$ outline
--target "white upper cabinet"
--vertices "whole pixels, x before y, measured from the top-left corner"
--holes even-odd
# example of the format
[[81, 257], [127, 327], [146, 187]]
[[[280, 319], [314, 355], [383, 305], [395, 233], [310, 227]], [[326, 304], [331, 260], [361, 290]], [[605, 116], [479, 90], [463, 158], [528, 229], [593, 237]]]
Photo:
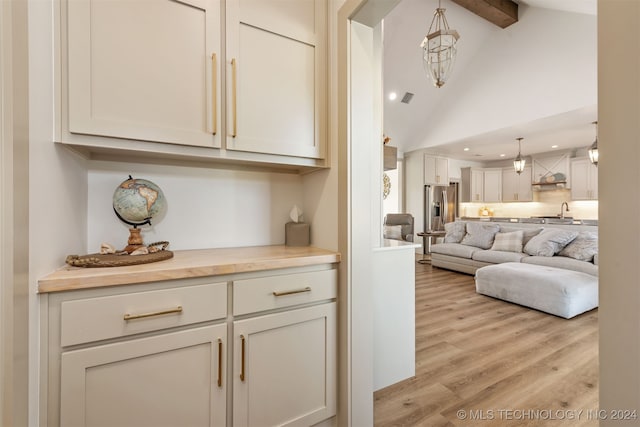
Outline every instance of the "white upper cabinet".
[[215, 63], [220, 60], [221, 36], [220, 2], [216, 0], [183, 0], [129, 1], [73, 0], [65, 3], [67, 10], [67, 49], [68, 131], [73, 134], [81, 134], [206, 147], [220, 147], [220, 76]]
[[460, 202], [482, 202], [484, 198], [484, 172], [482, 169], [466, 167], [461, 169], [461, 185]]
[[513, 168], [513, 167], [502, 169], [502, 202], [527, 202], [533, 200], [531, 183], [532, 175], [532, 170], [531, 166], [525, 166], [525, 167], [521, 174], [517, 174]]
[[227, 115], [226, 145], [228, 149], [255, 152], [315, 158], [323, 158], [325, 154], [324, 148], [326, 113], [325, 89], [326, 85], [326, 3], [320, 0], [227, 0], [226, 12]]
[[484, 202], [502, 202], [502, 169], [485, 169], [483, 172], [483, 186]]
[[57, 94], [56, 140], [85, 155], [105, 153], [127, 161], [130, 155], [170, 160], [206, 160], [304, 169], [326, 167], [327, 89], [327, 2], [322, 0], [227, 0], [224, 4], [219, 0], [118, 0], [62, 0], [55, 5], [60, 9], [59, 44], [56, 39], [56, 64], [59, 76]]
[[597, 167], [590, 162], [588, 158], [582, 159], [572, 159], [571, 164], [571, 180], [572, 184], [571, 189], [571, 196], [572, 200], [598, 200], [598, 172]]
[[425, 154], [424, 159], [424, 185], [449, 185], [448, 159], [446, 158]]

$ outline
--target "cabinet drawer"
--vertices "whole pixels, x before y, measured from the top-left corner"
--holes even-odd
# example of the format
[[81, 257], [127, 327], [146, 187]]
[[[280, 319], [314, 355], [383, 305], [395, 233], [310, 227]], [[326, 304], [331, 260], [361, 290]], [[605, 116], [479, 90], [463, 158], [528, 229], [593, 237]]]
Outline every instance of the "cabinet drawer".
[[66, 301], [61, 304], [61, 346], [66, 346], [174, 327], [223, 318], [226, 316], [227, 294], [227, 282], [177, 288], [101, 297], [70, 301]]
[[233, 301], [233, 314], [238, 315], [318, 301], [335, 298], [337, 291], [337, 270], [332, 269], [322, 271], [291, 274], [235, 281], [233, 285], [234, 296]]

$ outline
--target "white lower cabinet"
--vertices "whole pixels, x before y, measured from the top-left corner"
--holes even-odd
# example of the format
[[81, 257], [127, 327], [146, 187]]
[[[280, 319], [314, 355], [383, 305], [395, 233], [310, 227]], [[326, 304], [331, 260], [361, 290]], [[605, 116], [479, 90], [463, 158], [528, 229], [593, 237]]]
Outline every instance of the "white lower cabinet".
[[336, 415], [336, 317], [337, 269], [325, 266], [252, 273], [60, 292], [41, 295], [42, 323], [41, 333], [42, 361], [40, 426], [52, 427], [174, 426], [197, 427], [264, 426], [306, 426], [316, 424]]
[[224, 379], [227, 324], [221, 324], [82, 349], [63, 353], [61, 359], [60, 426], [125, 427], [158, 426], [224, 426], [226, 422], [226, 383]]
[[234, 427], [254, 426], [310, 426], [336, 414], [336, 315], [335, 302], [317, 306], [262, 316], [234, 322], [234, 370], [233, 389]]

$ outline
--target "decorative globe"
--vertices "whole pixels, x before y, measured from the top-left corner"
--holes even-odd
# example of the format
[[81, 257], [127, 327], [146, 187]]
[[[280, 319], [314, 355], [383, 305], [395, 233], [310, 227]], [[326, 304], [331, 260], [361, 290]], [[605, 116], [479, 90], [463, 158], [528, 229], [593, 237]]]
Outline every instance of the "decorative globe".
[[143, 179], [134, 179], [129, 176], [129, 179], [121, 183], [116, 189], [113, 195], [113, 208], [119, 219], [128, 224], [135, 227], [151, 223], [151, 219], [161, 213], [166, 207], [166, 201], [163, 192], [157, 185], [150, 181]]

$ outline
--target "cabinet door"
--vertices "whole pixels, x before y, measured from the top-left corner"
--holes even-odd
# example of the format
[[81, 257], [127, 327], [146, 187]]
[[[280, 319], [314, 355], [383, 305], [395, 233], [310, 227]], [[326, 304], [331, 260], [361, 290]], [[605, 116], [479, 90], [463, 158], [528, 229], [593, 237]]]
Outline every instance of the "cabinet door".
[[424, 155], [424, 185], [436, 185], [437, 183], [436, 179], [437, 159], [436, 157], [428, 155]]
[[533, 201], [532, 184], [532, 168], [529, 166], [527, 166], [518, 177], [518, 201]]
[[588, 185], [590, 192], [590, 200], [598, 200], [598, 171], [597, 167], [589, 162], [589, 168]]
[[172, 0], [134, 1], [73, 0], [67, 2], [68, 58], [68, 124], [70, 132], [84, 134], [209, 147], [220, 147], [219, 129], [220, 89], [219, 73], [214, 63], [220, 61], [220, 0]]
[[235, 150], [316, 158], [324, 158], [326, 87], [326, 2], [318, 0], [226, 0], [227, 90], [227, 129], [226, 148]]
[[436, 180], [439, 185], [449, 185], [448, 158], [437, 158], [436, 163]]
[[226, 422], [226, 387], [225, 378], [226, 324], [199, 328], [72, 351], [64, 352], [61, 357], [61, 379], [60, 426], [129, 426], [133, 427], [150, 426], [194, 426], [211, 427], [224, 426]]
[[518, 201], [519, 181], [519, 176], [513, 168], [504, 168], [502, 171], [502, 202], [511, 202]]
[[484, 195], [484, 172], [481, 170], [471, 169], [471, 202], [482, 202]]
[[448, 170], [448, 158], [437, 157], [429, 155], [424, 155], [424, 185], [448, 185], [449, 181]]
[[521, 202], [532, 201], [531, 180], [531, 167], [527, 165], [521, 174], [517, 174], [513, 168], [504, 168], [502, 172], [502, 202]]
[[592, 185], [591, 172], [591, 167], [593, 166], [588, 159], [578, 159], [576, 160], [572, 160], [571, 165], [571, 196], [572, 200], [590, 200], [592, 192], [590, 185]]
[[233, 402], [234, 426], [306, 426], [315, 424], [334, 415], [336, 411], [336, 316], [335, 302], [307, 308], [263, 316], [234, 322], [234, 379]]
[[502, 169], [494, 169], [490, 170], [484, 170], [484, 202], [501, 202], [502, 198]]

